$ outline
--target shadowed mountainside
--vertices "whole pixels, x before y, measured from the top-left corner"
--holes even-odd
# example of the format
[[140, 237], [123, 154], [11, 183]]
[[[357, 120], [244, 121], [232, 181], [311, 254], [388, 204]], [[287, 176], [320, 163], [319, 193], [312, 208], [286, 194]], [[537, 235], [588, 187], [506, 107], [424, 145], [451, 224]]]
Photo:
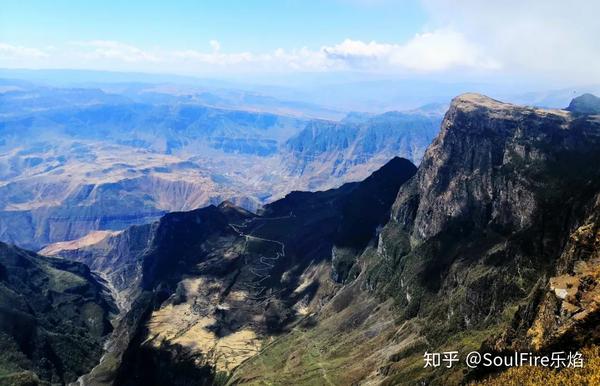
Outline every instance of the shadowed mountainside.
[[[53, 253], [96, 266], [107, 266], [103, 274], [110, 283], [120, 274], [123, 281], [115, 286], [137, 296], [115, 332], [116, 337], [108, 354], [123, 364], [118, 369], [108, 367], [115, 361], [105, 361], [90, 375], [90, 379], [113, 379], [115, 372], [117, 384], [132, 384], [150, 382], [156, 375], [145, 365], [149, 361], [157, 361], [165, 350], [177, 357], [196, 354], [198, 363], [213, 366], [219, 371], [229, 371], [259, 350], [261, 342], [283, 333], [305, 316], [313, 302], [317, 302], [339, 284], [334, 283], [322, 288], [312, 280], [329, 276], [332, 250], [338, 248], [349, 251], [361, 250], [375, 235], [378, 226], [387, 220], [390, 208], [400, 185], [414, 174], [416, 169], [409, 161], [395, 158], [363, 182], [347, 184], [337, 189], [317, 193], [294, 192], [270, 205], [258, 216], [227, 203], [190, 212], [168, 214], [154, 227], [149, 244], [142, 249], [130, 247], [131, 235], [146, 227], [132, 228], [93, 245], [73, 250], [54, 249]], [[354, 264], [348, 259], [332, 263], [338, 280], [342, 281]], [[140, 290], [124, 289], [123, 282]], [[106, 258], [111, 259], [111, 264], [104, 264]], [[134, 264], [139, 269], [126, 269]], [[132, 341], [119, 341], [123, 336]], [[162, 371], [174, 371], [162, 367]]]
[[84, 264], [41, 256], [0, 242], [0, 339], [2, 350], [0, 354], [0, 384], [13, 385], [62, 384], [74, 381], [97, 364], [103, 352], [103, 341], [112, 330], [108, 315], [117, 310], [105, 299], [104, 288]]

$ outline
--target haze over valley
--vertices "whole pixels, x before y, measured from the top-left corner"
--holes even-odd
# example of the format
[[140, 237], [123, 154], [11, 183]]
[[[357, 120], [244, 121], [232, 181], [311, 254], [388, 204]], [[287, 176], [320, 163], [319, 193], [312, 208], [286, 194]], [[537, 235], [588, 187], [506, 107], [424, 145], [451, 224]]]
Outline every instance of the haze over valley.
[[[436, 105], [408, 111], [379, 114], [351, 113], [338, 120], [312, 118], [320, 112], [307, 113], [303, 104], [295, 111], [291, 102], [287, 114], [263, 112], [247, 106], [247, 110], [206, 106], [207, 94], [176, 95], [151, 91], [161, 87], [152, 85], [122, 94], [110, 93], [94, 88], [52, 88], [19, 81], [4, 80], [5, 90], [0, 96], [2, 133], [0, 163], [1, 199], [0, 240], [31, 248], [39, 248], [48, 243], [77, 239], [94, 230], [121, 230], [130, 225], [153, 222], [166, 212], [189, 210], [228, 200], [253, 211], [293, 190], [320, 190], [338, 186], [344, 182], [360, 180], [398, 154], [418, 163], [441, 121], [443, 106]], [[278, 110], [277, 103], [271, 101], [274, 111]]]

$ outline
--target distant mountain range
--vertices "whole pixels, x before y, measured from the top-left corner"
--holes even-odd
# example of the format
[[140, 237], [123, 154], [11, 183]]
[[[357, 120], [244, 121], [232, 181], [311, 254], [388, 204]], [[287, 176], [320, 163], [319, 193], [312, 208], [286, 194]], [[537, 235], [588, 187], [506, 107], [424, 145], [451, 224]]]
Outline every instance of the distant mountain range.
[[430, 103], [439, 103], [447, 106], [455, 95], [474, 91], [513, 103], [548, 108], [565, 108], [574, 97], [585, 93], [600, 94], [600, 84], [558, 86], [530, 82], [526, 79], [499, 79], [495, 82], [467, 82], [429, 79], [417, 77], [405, 78], [387, 78], [367, 73], [296, 73], [292, 76], [270, 73], [268, 77], [221, 80], [179, 75], [60, 69], [46, 70], [0, 69], [0, 79], [18, 82], [24, 87], [28, 84], [41, 84], [55, 88], [97, 88], [107, 92], [135, 97], [141, 93], [146, 100], [151, 97], [168, 104], [175, 100], [193, 100], [206, 106], [234, 109], [250, 109], [257, 111], [286, 114], [301, 114], [307, 117], [337, 120], [342, 118], [346, 112], [356, 111], [380, 114], [389, 111], [403, 111], [417, 108]]
[[[417, 163], [434, 135], [442, 116], [442, 110], [425, 109], [374, 115], [351, 114], [342, 121], [314, 120], [297, 111], [286, 115], [258, 111], [213, 107], [221, 103], [216, 96], [211, 106], [204, 103], [213, 98], [205, 93], [180, 95], [156, 85], [130, 86], [113, 93], [91, 88], [57, 88], [4, 79], [0, 96], [0, 240], [31, 248], [38, 248], [48, 243], [76, 239], [94, 230], [119, 230], [131, 225], [154, 221], [166, 212], [192, 209], [229, 200], [248, 209], [254, 210], [294, 189], [326, 189], [364, 178], [392, 157], [400, 155]], [[252, 107], [248, 95], [235, 103]], [[267, 98], [263, 102], [277, 111], [276, 103]]]
[[418, 164], [426, 148], [439, 129], [441, 115], [437, 111], [424, 110], [406, 112], [390, 112], [378, 115], [365, 115], [351, 114], [340, 122], [322, 121], [310, 121], [304, 129], [285, 142], [285, 151], [289, 153], [288, 166], [293, 175], [309, 176], [308, 189], [314, 190], [325, 186], [334, 188], [336, 178], [347, 175], [359, 179], [374, 161], [378, 164], [382, 164], [397, 155], [401, 155]]

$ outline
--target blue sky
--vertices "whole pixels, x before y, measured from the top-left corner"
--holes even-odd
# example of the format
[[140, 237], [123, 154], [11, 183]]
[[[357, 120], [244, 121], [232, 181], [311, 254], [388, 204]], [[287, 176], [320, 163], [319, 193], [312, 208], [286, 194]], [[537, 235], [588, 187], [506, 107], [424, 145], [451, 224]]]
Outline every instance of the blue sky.
[[331, 74], [350, 73], [381, 77], [414, 77], [471, 81], [495, 81], [527, 79], [555, 85], [579, 83], [600, 84], [600, 56], [600, 23], [596, 22], [600, 11], [600, 2], [592, 0], [507, 0], [500, 2], [473, 0], [331, 0], [146, 1], [100, 1], [32, 0], [10, 1], [0, 0], [0, 68], [66, 68], [148, 72], [220, 77], [261, 76], [308, 73]]
[[219, 40], [224, 51], [259, 51], [301, 47], [318, 48], [323, 45], [333, 44], [348, 38], [361, 40], [394, 41], [408, 39], [421, 29], [426, 21], [426, 13], [418, 1], [391, 2], [385, 1], [336, 0], [314, 1], [287, 0], [229, 1], [68, 1], [64, 0], [5, 1], [0, 12], [0, 35], [3, 40], [24, 46], [54, 45], [75, 40], [107, 40], [120, 41], [146, 48], [158, 46], [180, 49], [192, 48], [207, 49], [209, 40]]

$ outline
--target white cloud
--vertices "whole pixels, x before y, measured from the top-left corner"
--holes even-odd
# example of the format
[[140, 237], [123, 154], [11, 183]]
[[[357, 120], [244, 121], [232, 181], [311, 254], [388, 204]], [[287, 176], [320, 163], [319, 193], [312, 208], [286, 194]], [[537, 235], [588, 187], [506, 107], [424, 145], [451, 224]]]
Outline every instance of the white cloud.
[[105, 40], [95, 40], [70, 43], [66, 46], [55, 45], [49, 51], [0, 43], [0, 65], [16, 65], [22, 67], [38, 66], [42, 67], [85, 68], [196, 73], [219, 72], [288, 72], [292, 71], [319, 72], [334, 70], [340, 71], [349, 70], [398, 73], [425, 72], [440, 72], [464, 67], [488, 70], [498, 68], [498, 63], [483, 54], [480, 48], [469, 42], [459, 33], [450, 29], [442, 29], [427, 33], [418, 34], [403, 44], [394, 43], [366, 42], [359, 40], [347, 39], [337, 44], [311, 49], [304, 47], [288, 50], [280, 48], [270, 52], [224, 52], [218, 39], [208, 41], [211, 50], [186, 49], [182, 50], [148, 49], [117, 41]]
[[499, 63], [493, 59], [484, 55], [481, 49], [469, 42], [460, 33], [446, 29], [416, 35], [405, 44], [394, 44], [378, 43], [374, 41], [368, 43], [347, 39], [338, 45], [321, 48], [330, 58], [347, 62], [350, 66], [357, 65], [379, 66], [389, 70], [405, 70], [423, 72], [441, 71], [464, 67], [480, 69], [496, 69], [500, 67]]
[[483, 55], [480, 49], [466, 41], [463, 36], [451, 30], [438, 30], [430, 33], [418, 34], [404, 44], [379, 43], [374, 41], [369, 42], [347, 39], [336, 45], [322, 47], [315, 50], [304, 47], [290, 50], [281, 48], [266, 53], [239, 52], [227, 53], [222, 51], [220, 43], [215, 40], [208, 42], [214, 50], [207, 52], [193, 49], [174, 51], [165, 51], [155, 54], [162, 61], [173, 65], [184, 64], [199, 69], [204, 65], [217, 66], [246, 72], [259, 71], [313, 71], [348, 70], [410, 72], [437, 72], [467, 67], [487, 70], [499, 68], [499, 63]]
[[[406, 75], [421, 73], [460, 76], [464, 79], [477, 75], [507, 79], [538, 79], [549, 84], [563, 82], [600, 83], [600, 22], [600, 2], [587, 0], [508, 0], [496, 2], [475, 0], [422, 0], [428, 15], [428, 21], [421, 32], [404, 41], [375, 41], [348, 39], [318, 47], [288, 47], [270, 51], [226, 51], [219, 40], [210, 40], [205, 48], [191, 47], [176, 49], [139, 47], [125, 42], [105, 40], [95, 40], [69, 44], [56, 43], [51, 46], [27, 47], [11, 42], [0, 43], [0, 67], [82, 68], [168, 72], [179, 72], [191, 74], [226, 73], [316, 71], [359, 71]], [[392, 0], [340, 0], [374, 7]]]
[[430, 24], [437, 26], [448, 26], [469, 39], [473, 43], [485, 48], [485, 54], [495, 58], [503, 64], [504, 71], [509, 74], [519, 74], [527, 78], [531, 77], [544, 78], [555, 83], [581, 82], [586, 83], [600, 83], [600, 23], [598, 19], [600, 12], [600, 2], [585, 0], [566, 1], [562, 0], [508, 0], [495, 2], [474, 0], [423, 0], [431, 18]]
[[160, 65], [162, 70], [173, 71], [198, 72], [215, 69], [247, 72], [260, 71], [313, 71], [346, 70], [408, 72], [437, 72], [463, 67], [490, 69], [498, 67], [496, 62], [483, 56], [478, 48], [467, 42], [460, 34], [446, 30], [439, 30], [431, 33], [419, 34], [404, 44], [381, 43], [347, 39], [338, 44], [314, 50], [305, 47], [290, 50], [280, 49], [264, 53], [240, 52], [222, 52], [220, 43], [215, 40], [210, 40], [211, 52], [192, 49], [170, 51], [157, 49], [147, 50], [122, 42], [103, 40], [97, 40], [71, 43], [68, 47], [56, 47], [46, 51], [34, 48], [20, 47], [7, 44], [0, 44], [0, 59], [10, 56], [13, 61], [20, 59], [25, 67], [33, 59], [47, 59], [46, 63], [54, 63], [52, 67], [99, 66], [103, 68], [147, 70]]
[[[440, 72], [464, 67], [490, 69], [498, 67], [495, 61], [483, 55], [480, 49], [469, 42], [460, 34], [452, 30], [446, 29], [416, 35], [404, 44], [371, 42], [347, 39], [337, 44], [311, 49], [304, 47], [292, 49], [281, 48], [268, 52], [224, 52], [218, 40], [209, 40], [210, 50], [200, 50], [192, 48], [180, 50], [152, 49], [142, 48], [123, 42], [107, 40], [97, 40], [73, 42], [65, 46], [55, 45], [50, 51], [4, 44], [0, 45], [0, 65], [14, 65], [19, 60], [18, 67], [29, 67], [33, 65], [40, 67], [83, 68], [198, 73], [221, 72], [291, 72], [296, 71], [313, 72], [354, 70], [399, 73], [422, 72]], [[3, 52], [10, 52], [11, 60], [3, 60]]]
[[228, 54], [219, 52], [219, 50], [215, 50], [211, 52], [206, 52], [189, 49], [191, 50], [186, 50], [167, 52], [162, 54], [163, 60], [176, 63], [180, 60], [187, 63], [195, 63], [225, 66], [248, 63], [256, 61], [256, 57], [252, 53], [246, 52], [234, 53]]
[[346, 39], [343, 42], [333, 46], [326, 46], [322, 48], [322, 51], [331, 58], [349, 61], [371, 60], [375, 60], [389, 56], [391, 51], [397, 46], [389, 44], [383, 44], [372, 41], [368, 43], [356, 40]]
[[14, 45], [9, 44], [0, 42], [0, 58], [16, 59], [35, 58], [40, 58], [48, 56], [48, 55], [44, 50]]
[[461, 34], [451, 30], [439, 30], [429, 33], [417, 34], [413, 39], [406, 44], [398, 48], [392, 55], [392, 63], [398, 63], [410, 69], [421, 71], [439, 71], [456, 67], [468, 67], [480, 69], [497, 69], [501, 65], [494, 59], [485, 55], [481, 49], [469, 41]]

